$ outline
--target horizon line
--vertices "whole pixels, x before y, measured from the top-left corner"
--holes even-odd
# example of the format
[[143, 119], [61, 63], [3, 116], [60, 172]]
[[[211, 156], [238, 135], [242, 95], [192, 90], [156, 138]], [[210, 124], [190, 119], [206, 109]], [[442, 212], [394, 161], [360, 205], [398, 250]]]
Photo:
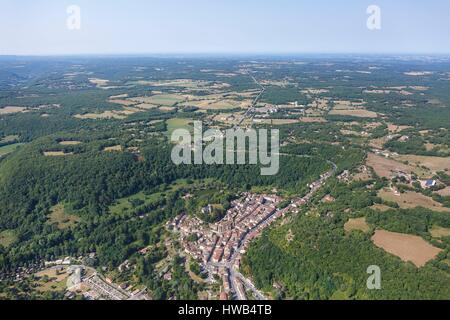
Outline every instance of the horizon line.
[[161, 56], [240, 56], [305, 56], [324, 55], [347, 56], [446, 56], [450, 57], [450, 52], [447, 53], [443, 52], [343, 52], [297, 52], [293, 51], [279, 52], [229, 52], [180, 52], [170, 51], [168, 52], [144, 52], [140, 53], [138, 52], [134, 53], [130, 52], [116, 53], [50, 53], [28, 54], [0, 54], [0, 58], [3, 57], [90, 57], [94, 56], [101, 57], [116, 57], [120, 56], [125, 57], [138, 57]]

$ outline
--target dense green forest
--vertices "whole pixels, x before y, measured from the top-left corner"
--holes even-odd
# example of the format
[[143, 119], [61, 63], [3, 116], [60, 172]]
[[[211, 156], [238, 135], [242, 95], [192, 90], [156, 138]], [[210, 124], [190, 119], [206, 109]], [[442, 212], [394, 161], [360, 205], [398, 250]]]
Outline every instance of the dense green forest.
[[[140, 162], [130, 153], [110, 153], [101, 151], [108, 143], [95, 141], [78, 146], [65, 147], [65, 152], [73, 152], [73, 155], [65, 157], [45, 157], [42, 153], [58, 146], [56, 138], [49, 137], [36, 140], [4, 160], [0, 169], [1, 206], [0, 225], [1, 230], [14, 230], [18, 239], [1, 257], [0, 261], [2, 270], [9, 270], [15, 266], [56, 256], [87, 253], [93, 250], [99, 253], [101, 263], [112, 266], [118, 264], [135, 251], [138, 245], [130, 248], [130, 244], [135, 243], [136, 231], [149, 229], [155, 224], [182, 212], [184, 208], [176, 198], [180, 194], [174, 194], [172, 200], [166, 200], [159, 211], [154, 207], [142, 208], [136, 215], [150, 214], [143, 219], [124, 225], [131, 217], [120, 218], [108, 214], [108, 208], [116, 200], [136, 193], [142, 190], [150, 192], [162, 184], [170, 184], [179, 179], [185, 178], [194, 179], [214, 178], [220, 180], [230, 188], [248, 190], [253, 186], [273, 186], [290, 193], [299, 193], [306, 192], [308, 184], [331, 167], [324, 161], [313, 158], [298, 158], [284, 155], [281, 160], [281, 173], [277, 176], [259, 176], [258, 166], [175, 166], [170, 159], [170, 146], [164, 141], [157, 139], [150, 141], [142, 150], [142, 155], [145, 160]], [[67, 203], [83, 220], [76, 229], [60, 231], [46, 224], [46, 215], [51, 207], [59, 203]], [[88, 141], [89, 136], [77, 135], [78, 139]]]

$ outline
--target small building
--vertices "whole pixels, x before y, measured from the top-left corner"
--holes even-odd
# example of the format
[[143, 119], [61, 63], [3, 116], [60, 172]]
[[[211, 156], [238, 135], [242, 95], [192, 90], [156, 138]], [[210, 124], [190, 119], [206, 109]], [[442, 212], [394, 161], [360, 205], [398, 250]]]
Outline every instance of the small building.
[[421, 181], [421, 184], [422, 188], [428, 189], [429, 188], [436, 186], [437, 183], [436, 180], [428, 179], [430, 180], [427, 180]]

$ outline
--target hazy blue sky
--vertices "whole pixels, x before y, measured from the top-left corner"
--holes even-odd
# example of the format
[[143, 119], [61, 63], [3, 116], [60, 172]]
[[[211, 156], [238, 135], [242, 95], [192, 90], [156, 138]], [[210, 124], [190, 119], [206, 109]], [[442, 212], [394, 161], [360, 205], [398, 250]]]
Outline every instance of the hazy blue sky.
[[[332, 0], [71, 0], [0, 0], [0, 54], [135, 54], [176, 52], [225, 53], [233, 52], [240, 53], [340, 53], [450, 53], [450, 0], [344, 0], [340, 1]], [[382, 29], [378, 31], [369, 31], [366, 26], [367, 17], [366, 10], [372, 3], [381, 7]], [[70, 31], [66, 26], [67, 15], [66, 10], [71, 3], [81, 7], [81, 31]]]

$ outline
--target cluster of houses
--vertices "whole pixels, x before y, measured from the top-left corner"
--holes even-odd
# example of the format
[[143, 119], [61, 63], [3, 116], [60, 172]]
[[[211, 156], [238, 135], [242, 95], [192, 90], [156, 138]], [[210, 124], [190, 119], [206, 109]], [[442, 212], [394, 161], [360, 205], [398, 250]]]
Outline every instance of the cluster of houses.
[[386, 158], [395, 157], [399, 155], [399, 154], [395, 152], [391, 152], [388, 150], [372, 149], [372, 152], [376, 154], [377, 155], [382, 156]]
[[394, 179], [399, 179], [403, 182], [409, 184], [414, 183], [412, 182], [418, 181], [423, 189], [428, 189], [433, 187], [437, 185], [437, 181], [433, 179], [417, 180], [416, 177], [409, 173], [405, 172], [401, 170], [395, 170], [397, 171], [393, 172], [392, 177]]
[[182, 246], [187, 254], [191, 255], [195, 259], [202, 263], [204, 267], [221, 278], [223, 283], [222, 287], [223, 289], [222, 296], [224, 297], [230, 293], [230, 268], [239, 269], [241, 260], [241, 256], [245, 251], [252, 240], [260, 235], [264, 228], [265, 228], [285, 212], [277, 209], [276, 205], [281, 201], [281, 197], [270, 195], [257, 195], [249, 193], [244, 193], [241, 199], [233, 201], [225, 216], [221, 221], [211, 224], [207, 224], [197, 217], [193, 216], [181, 215], [177, 217], [168, 224], [168, 228], [179, 233]]
[[[233, 254], [253, 237], [258, 234], [258, 226], [276, 211], [276, 205], [280, 200], [278, 196], [256, 195], [246, 193], [242, 199], [233, 201], [232, 206], [222, 220], [213, 224], [206, 224], [197, 217], [182, 215], [174, 219], [169, 225], [173, 230], [180, 232], [183, 246], [186, 252], [196, 259], [205, 263], [211, 261], [215, 263], [229, 260]], [[192, 235], [196, 240], [192, 242]]]

